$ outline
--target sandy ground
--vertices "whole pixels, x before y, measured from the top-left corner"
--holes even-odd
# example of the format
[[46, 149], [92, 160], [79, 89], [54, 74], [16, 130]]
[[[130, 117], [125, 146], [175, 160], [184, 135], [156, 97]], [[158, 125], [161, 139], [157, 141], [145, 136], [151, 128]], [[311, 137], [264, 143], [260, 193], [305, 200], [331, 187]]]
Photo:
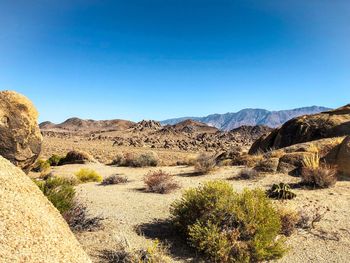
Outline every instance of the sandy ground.
[[[266, 188], [277, 182], [297, 183], [299, 179], [294, 177], [278, 174], [265, 175], [260, 179], [255, 181], [231, 180], [226, 179], [237, 174], [240, 168], [236, 167], [222, 167], [210, 175], [200, 176], [194, 176], [192, 167], [181, 166], [167, 167], [160, 167], [166, 171], [175, 175], [176, 180], [180, 183], [181, 188], [172, 193], [164, 195], [144, 192], [143, 176], [149, 171], [160, 168], [127, 168], [106, 166], [101, 164], [88, 164], [86, 165], [67, 165], [53, 168], [54, 175], [70, 176], [83, 167], [89, 167], [99, 172], [103, 177], [114, 174], [119, 174], [128, 177], [129, 183], [118, 185], [102, 186], [96, 183], [88, 183], [77, 186], [77, 195], [80, 201], [87, 206], [91, 215], [107, 218], [103, 221], [104, 229], [94, 232], [88, 232], [77, 234], [78, 239], [95, 262], [99, 262], [99, 252], [105, 249], [113, 249], [116, 243], [123, 241], [133, 248], [145, 248], [153, 240], [158, 239], [168, 243], [171, 256], [175, 262], [200, 262], [189, 248], [170, 231], [167, 223], [161, 221], [169, 217], [169, 206], [176, 199], [180, 197], [183, 190], [191, 187], [195, 187], [208, 180], [226, 180], [238, 191], [246, 187], [251, 188], [259, 187]], [[298, 209], [312, 209], [312, 207], [326, 207], [330, 209], [312, 231], [299, 230], [290, 237], [287, 242], [290, 249], [285, 257], [279, 262], [350, 262], [350, 181], [341, 181], [333, 188], [321, 190], [294, 189], [297, 195], [295, 199], [283, 202], [275, 201], [283, 206], [288, 206]], [[143, 235], [137, 233], [142, 231]]]
[[152, 151], [157, 154], [162, 165], [176, 165], [177, 161], [185, 162], [196, 157], [198, 153], [189, 151], [181, 151], [170, 149], [157, 149], [146, 147], [135, 147], [117, 146], [113, 146], [113, 141], [108, 140], [92, 141], [88, 141], [84, 138], [79, 137], [69, 138], [52, 138], [44, 137], [43, 147], [41, 153], [41, 158], [47, 159], [54, 154], [65, 156], [70, 150], [79, 150], [84, 151], [92, 155], [97, 160], [102, 163], [106, 163], [107, 164], [112, 162], [119, 153], [136, 153], [138, 154]]

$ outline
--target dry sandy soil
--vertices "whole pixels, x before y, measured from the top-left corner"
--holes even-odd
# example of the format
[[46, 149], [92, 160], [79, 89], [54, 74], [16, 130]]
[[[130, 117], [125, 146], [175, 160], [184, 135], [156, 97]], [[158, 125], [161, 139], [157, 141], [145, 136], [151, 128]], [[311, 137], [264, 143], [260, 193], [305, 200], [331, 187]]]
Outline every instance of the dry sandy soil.
[[[176, 179], [180, 184], [181, 188], [172, 193], [164, 195], [144, 192], [143, 176], [150, 170], [161, 169], [159, 168], [131, 168], [113, 167], [100, 164], [87, 164], [85, 165], [67, 165], [53, 168], [53, 174], [63, 176], [70, 176], [83, 167], [88, 167], [97, 171], [104, 177], [114, 174], [118, 174], [128, 177], [129, 183], [117, 185], [102, 186], [96, 183], [88, 183], [77, 186], [77, 195], [80, 201], [87, 206], [92, 216], [101, 216], [105, 218], [103, 222], [104, 229], [94, 232], [88, 232], [77, 234], [78, 239], [95, 262], [100, 262], [99, 253], [103, 250], [113, 249], [118, 242], [126, 242], [131, 248], [145, 248], [153, 240], [158, 239], [168, 243], [170, 255], [175, 262], [201, 262], [186, 245], [171, 232], [166, 222], [161, 221], [169, 217], [169, 206], [173, 201], [181, 196], [181, 192], [190, 187], [195, 187], [208, 180], [226, 180], [239, 192], [245, 187], [252, 188], [258, 187], [266, 188], [277, 182], [298, 183], [298, 178], [280, 174], [267, 174], [257, 181], [227, 180], [238, 173], [241, 168], [237, 167], [221, 167], [210, 175], [200, 176], [194, 176], [192, 167], [183, 166], [163, 167], [160, 168], [174, 175]], [[331, 210], [326, 213], [319, 223], [315, 223], [315, 227], [312, 231], [299, 230], [290, 237], [287, 242], [290, 249], [286, 256], [278, 262], [350, 262], [350, 181], [342, 181], [337, 183], [335, 187], [329, 189], [317, 190], [295, 189], [297, 195], [295, 199], [283, 202], [276, 201], [277, 204], [310, 211], [316, 207], [327, 207]], [[143, 231], [143, 236], [137, 233]]]

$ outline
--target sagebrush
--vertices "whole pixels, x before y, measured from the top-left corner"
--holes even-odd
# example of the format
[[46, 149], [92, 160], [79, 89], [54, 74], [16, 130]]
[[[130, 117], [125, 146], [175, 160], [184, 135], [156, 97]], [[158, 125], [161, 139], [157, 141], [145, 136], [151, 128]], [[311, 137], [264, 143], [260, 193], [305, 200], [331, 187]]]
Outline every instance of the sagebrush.
[[194, 169], [196, 173], [202, 174], [206, 174], [214, 170], [216, 164], [215, 160], [212, 155], [201, 153], [196, 159], [194, 165]]
[[242, 193], [236, 193], [228, 183], [220, 181], [214, 181], [206, 183], [200, 187], [187, 190], [183, 195], [181, 199], [174, 202], [171, 207], [172, 220], [174, 224], [185, 236], [191, 245], [206, 256], [212, 262], [253, 262], [278, 258], [282, 256], [285, 250], [283, 240], [278, 238], [281, 228], [281, 221], [278, 213], [273, 206], [271, 201], [266, 197], [264, 191], [258, 189], [254, 190], [249, 190], [245, 189]]
[[150, 192], [159, 193], [163, 194], [168, 193], [178, 188], [179, 188], [179, 184], [175, 181], [173, 176], [172, 175], [161, 170], [157, 170], [159, 171], [150, 171], [144, 178], [144, 182], [146, 186], [146, 191]]

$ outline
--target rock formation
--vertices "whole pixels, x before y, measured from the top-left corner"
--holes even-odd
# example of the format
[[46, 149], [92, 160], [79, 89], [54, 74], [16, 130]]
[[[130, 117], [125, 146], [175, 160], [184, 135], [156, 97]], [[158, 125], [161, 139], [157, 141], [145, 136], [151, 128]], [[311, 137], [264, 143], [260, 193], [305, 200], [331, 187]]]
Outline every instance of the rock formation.
[[311, 115], [306, 115], [295, 118], [287, 122], [280, 128], [273, 131], [268, 135], [260, 138], [253, 144], [249, 152], [251, 154], [268, 151], [272, 149], [278, 149], [292, 145], [305, 142], [317, 140], [324, 138], [329, 138], [350, 135], [350, 104], [338, 109]]
[[66, 223], [58, 211], [42, 193], [39, 189], [22, 171], [0, 156], [0, 258], [0, 262], [24, 262], [28, 263], [51, 262], [88, 263], [92, 262], [83, 250]]
[[41, 150], [42, 138], [37, 122], [38, 114], [33, 104], [24, 96], [12, 91], [0, 91], [0, 155], [11, 161], [12, 163], [26, 171], [28, 171], [39, 155]]

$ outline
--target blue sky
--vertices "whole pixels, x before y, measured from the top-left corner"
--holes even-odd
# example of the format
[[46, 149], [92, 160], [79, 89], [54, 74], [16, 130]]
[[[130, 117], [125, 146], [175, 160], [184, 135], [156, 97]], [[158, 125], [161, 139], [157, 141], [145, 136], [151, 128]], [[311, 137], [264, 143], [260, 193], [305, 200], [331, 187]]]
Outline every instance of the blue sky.
[[49, 120], [60, 122], [75, 115], [82, 118], [105, 119], [118, 118], [135, 120], [148, 119], [162, 119], [184, 116], [201, 116], [213, 113], [233, 112], [245, 108], [287, 109], [311, 105], [337, 107], [350, 102], [350, 2], [346, 0], [273, 1], [197, 0], [78, 0], [60, 1], [38, 0], [30, 1], [0, 0], [0, 88], [20, 91], [33, 100], [40, 113], [40, 121]]

